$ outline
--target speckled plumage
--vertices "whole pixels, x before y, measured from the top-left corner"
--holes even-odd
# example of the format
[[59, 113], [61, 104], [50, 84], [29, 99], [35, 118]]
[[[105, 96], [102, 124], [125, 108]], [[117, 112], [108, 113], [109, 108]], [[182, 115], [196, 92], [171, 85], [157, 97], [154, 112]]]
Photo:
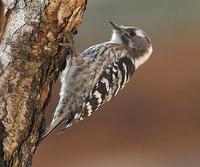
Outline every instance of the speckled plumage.
[[43, 134], [42, 138], [46, 137], [48, 134], [62, 122], [65, 121], [65, 128], [71, 126], [73, 122], [83, 119], [91, 115], [93, 111], [97, 110], [103, 104], [108, 101], [119, 92], [119, 90], [123, 88], [129, 80], [135, 70], [149, 58], [152, 52], [152, 47], [151, 42], [147, 35], [141, 30], [137, 28], [132, 27], [128, 27], [118, 26], [111, 22], [114, 29], [112, 37], [110, 41], [92, 46], [90, 47], [81, 54], [77, 62], [77, 57], [71, 57], [68, 61], [61, 80], [62, 84], [60, 94], [60, 99], [54, 114], [53, 119], [51, 123], [47, 128]]

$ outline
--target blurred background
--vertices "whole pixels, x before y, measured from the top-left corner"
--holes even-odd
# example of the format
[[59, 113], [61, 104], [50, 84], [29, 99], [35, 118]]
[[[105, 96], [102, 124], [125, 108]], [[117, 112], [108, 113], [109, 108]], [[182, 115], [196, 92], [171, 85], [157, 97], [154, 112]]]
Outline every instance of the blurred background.
[[[200, 167], [200, 54], [200, 0], [96, 0], [89, 0], [83, 23], [76, 38], [76, 48], [80, 52], [91, 45], [105, 41], [110, 39], [111, 33], [111, 28], [107, 21], [110, 20], [122, 25], [130, 25], [140, 27], [149, 35], [152, 40], [154, 48], [154, 53], [148, 62], [137, 71], [132, 79], [122, 92], [110, 102], [106, 104], [88, 119], [80, 122], [68, 129], [61, 135], [52, 134], [38, 149], [33, 162], [33, 167], [125, 167]], [[50, 104], [47, 110], [49, 115], [54, 111], [58, 101], [59, 81], [54, 89]]]

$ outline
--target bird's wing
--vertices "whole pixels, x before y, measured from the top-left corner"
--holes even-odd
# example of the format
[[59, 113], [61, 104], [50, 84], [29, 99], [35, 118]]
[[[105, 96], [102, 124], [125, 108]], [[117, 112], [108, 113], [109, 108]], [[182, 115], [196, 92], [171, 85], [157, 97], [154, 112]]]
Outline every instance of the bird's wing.
[[108, 65], [105, 71], [103, 71], [95, 85], [88, 95], [84, 100], [84, 101], [78, 110], [70, 113], [70, 119], [68, 119], [66, 125], [70, 125], [74, 122], [79, 121], [77, 120], [82, 120], [87, 117], [91, 115], [93, 111], [97, 110], [100, 106], [107, 102], [114, 96], [118, 93], [120, 89], [122, 89], [129, 80], [135, 69], [132, 59], [129, 57], [124, 57], [119, 59], [119, 60], [112, 64]]

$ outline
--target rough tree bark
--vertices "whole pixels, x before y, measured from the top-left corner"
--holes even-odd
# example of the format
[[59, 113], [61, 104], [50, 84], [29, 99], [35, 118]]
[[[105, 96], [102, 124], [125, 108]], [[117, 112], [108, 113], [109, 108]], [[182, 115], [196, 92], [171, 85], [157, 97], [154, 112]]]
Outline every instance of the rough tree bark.
[[31, 166], [32, 157], [36, 149], [39, 136], [44, 126], [44, 110], [49, 100], [51, 89], [57, 78], [65, 63], [66, 56], [70, 54], [73, 50], [68, 47], [59, 46], [58, 42], [67, 42], [72, 43], [74, 34], [75, 34], [82, 20], [86, 5], [86, 0], [5, 0], [2, 4], [2, 0], [0, 0], [0, 166], [9, 166], [18, 167]]

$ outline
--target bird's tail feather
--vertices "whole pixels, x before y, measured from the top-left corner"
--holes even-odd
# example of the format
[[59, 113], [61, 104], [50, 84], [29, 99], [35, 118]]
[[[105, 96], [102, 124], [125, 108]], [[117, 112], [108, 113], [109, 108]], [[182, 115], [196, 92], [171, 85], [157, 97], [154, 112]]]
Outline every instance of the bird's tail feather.
[[42, 142], [51, 132], [63, 122], [63, 117], [59, 117], [49, 125], [45, 130], [40, 137], [40, 142]]

